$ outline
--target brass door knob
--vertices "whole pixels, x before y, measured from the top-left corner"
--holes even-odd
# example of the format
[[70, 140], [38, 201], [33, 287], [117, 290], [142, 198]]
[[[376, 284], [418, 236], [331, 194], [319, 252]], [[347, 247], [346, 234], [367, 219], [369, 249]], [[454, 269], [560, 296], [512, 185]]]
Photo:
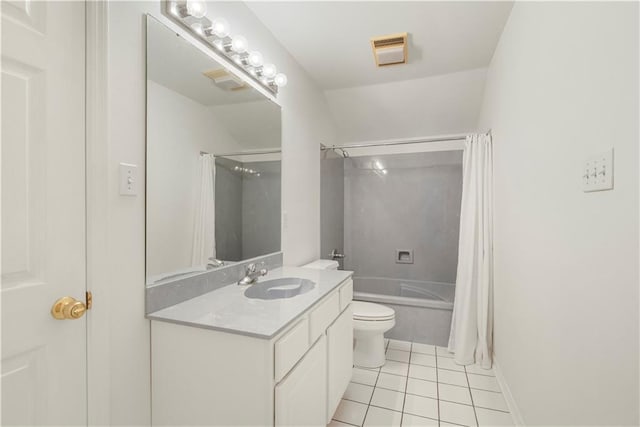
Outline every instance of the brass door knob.
[[71, 297], [66, 296], [59, 299], [55, 302], [51, 310], [51, 313], [54, 318], [60, 320], [68, 319], [70, 320], [77, 319], [83, 316], [87, 309], [87, 307], [84, 302], [75, 299]]

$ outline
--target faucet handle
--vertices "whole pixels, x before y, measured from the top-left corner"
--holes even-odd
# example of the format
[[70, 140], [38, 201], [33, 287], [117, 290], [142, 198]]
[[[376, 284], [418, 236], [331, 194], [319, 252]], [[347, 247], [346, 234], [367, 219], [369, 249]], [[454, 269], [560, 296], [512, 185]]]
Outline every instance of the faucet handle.
[[247, 273], [253, 273], [256, 271], [256, 267], [257, 268], [255, 263], [251, 263], [247, 265], [246, 264], [245, 271]]

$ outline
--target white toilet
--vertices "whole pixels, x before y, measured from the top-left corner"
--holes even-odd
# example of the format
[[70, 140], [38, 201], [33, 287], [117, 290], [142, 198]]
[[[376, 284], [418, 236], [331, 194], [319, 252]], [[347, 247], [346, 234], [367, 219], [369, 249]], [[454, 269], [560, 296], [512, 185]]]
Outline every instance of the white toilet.
[[[370, 368], [375, 368], [385, 365], [385, 360], [384, 333], [391, 329], [395, 324], [395, 312], [392, 308], [379, 304], [357, 301], [352, 302], [355, 347], [354, 348], [354, 365], [359, 367]], [[329, 260], [317, 260], [302, 267], [309, 268], [332, 270], [337, 270], [339, 264], [337, 261]]]
[[385, 360], [384, 333], [391, 329], [395, 324], [395, 311], [391, 308], [380, 304], [358, 301], [353, 301], [354, 337], [355, 342], [354, 355], [354, 365], [366, 368], [375, 368], [385, 365]]

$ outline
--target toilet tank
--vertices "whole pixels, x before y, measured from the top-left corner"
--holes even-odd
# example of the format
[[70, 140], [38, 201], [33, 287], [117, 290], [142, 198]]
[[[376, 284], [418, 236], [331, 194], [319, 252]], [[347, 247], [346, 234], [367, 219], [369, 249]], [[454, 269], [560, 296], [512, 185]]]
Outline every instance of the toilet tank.
[[304, 268], [308, 268], [328, 270], [337, 270], [339, 265], [338, 261], [333, 260], [329, 260], [319, 259], [307, 264], [302, 266]]

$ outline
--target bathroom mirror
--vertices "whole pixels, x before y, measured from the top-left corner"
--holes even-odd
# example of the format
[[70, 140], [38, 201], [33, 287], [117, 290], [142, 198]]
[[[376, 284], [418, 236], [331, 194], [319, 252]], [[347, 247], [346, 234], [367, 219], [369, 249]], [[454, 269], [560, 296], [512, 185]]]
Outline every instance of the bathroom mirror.
[[173, 278], [201, 272], [245, 259], [280, 251], [281, 123], [280, 107], [230, 72], [228, 66], [218, 62], [155, 18], [147, 16], [147, 132], [146, 185], [146, 262], [147, 286]]

